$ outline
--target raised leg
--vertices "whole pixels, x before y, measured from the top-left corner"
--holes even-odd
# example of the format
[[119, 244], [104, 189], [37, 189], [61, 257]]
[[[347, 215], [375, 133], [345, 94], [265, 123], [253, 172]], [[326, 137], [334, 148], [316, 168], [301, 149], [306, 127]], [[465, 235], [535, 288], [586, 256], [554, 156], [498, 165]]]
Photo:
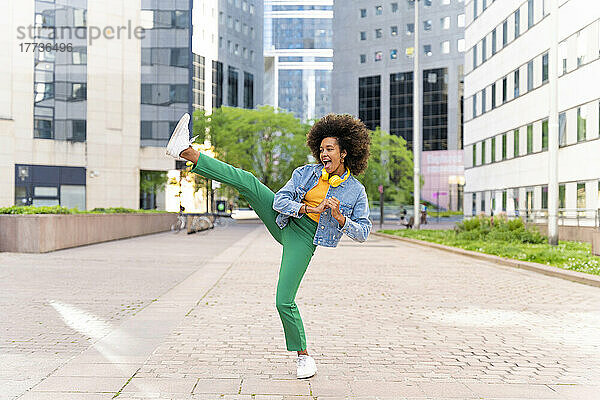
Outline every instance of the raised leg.
[[263, 222], [275, 240], [282, 244], [282, 231], [275, 221], [277, 213], [272, 207], [275, 194], [267, 187], [263, 184], [251, 173], [205, 155], [191, 148], [190, 148], [181, 153], [181, 157], [193, 162], [195, 165], [191, 171], [216, 181], [231, 185], [239, 191], [248, 202]]

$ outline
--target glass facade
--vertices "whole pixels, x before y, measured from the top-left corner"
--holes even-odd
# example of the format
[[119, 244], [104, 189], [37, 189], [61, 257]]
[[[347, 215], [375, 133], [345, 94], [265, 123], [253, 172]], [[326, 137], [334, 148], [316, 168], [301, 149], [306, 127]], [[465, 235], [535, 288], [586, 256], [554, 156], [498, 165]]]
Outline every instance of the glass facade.
[[406, 140], [408, 149], [412, 149], [413, 141], [413, 72], [405, 72], [390, 74], [390, 133], [402, 137]]
[[363, 77], [359, 78], [359, 119], [361, 119], [369, 129], [374, 130], [381, 125], [381, 78], [380, 74], [375, 76]]
[[[312, 49], [327, 50], [332, 49], [332, 19], [325, 16], [327, 12], [333, 11], [333, 5], [315, 5], [307, 1], [305, 5], [301, 0], [290, 5], [272, 4], [281, 2], [265, 1], [265, 51], [292, 50], [308, 50]], [[278, 77], [278, 106], [293, 113], [296, 117], [304, 121], [321, 117], [332, 111], [331, 98], [331, 58], [305, 52], [303, 55], [294, 57], [288, 56], [279, 56], [279, 62], [294, 62], [304, 64], [301, 68], [295, 69], [290, 66], [280, 66]], [[280, 11], [286, 11], [286, 17], [279, 17], [274, 13]], [[359, 14], [363, 17], [367, 15], [367, 9], [362, 9]], [[314, 11], [322, 13], [321, 17], [312, 17]], [[364, 30], [361, 35], [364, 41], [368, 35]], [[366, 60], [366, 56], [360, 58]]]
[[223, 69], [223, 64], [218, 61], [213, 61], [212, 66], [212, 104], [213, 108], [217, 108], [223, 106], [223, 82], [224, 78]]
[[239, 74], [237, 69], [233, 67], [229, 66], [228, 69], [228, 105], [234, 107], [238, 107], [238, 88]]
[[201, 56], [194, 54], [193, 57], [193, 76], [192, 81], [193, 85], [192, 89], [193, 99], [193, 105], [194, 109], [204, 109], [205, 105], [204, 96], [205, 98], [205, 58]]
[[59, 3], [52, 1], [35, 0], [35, 36], [33, 42], [47, 43], [59, 49], [64, 48], [69, 44], [73, 51], [41, 51], [38, 46], [34, 54], [34, 138], [76, 141], [85, 141], [87, 134], [87, 42], [84, 34], [76, 33], [80, 29], [86, 30], [87, 24], [87, 0], [65, 0]]
[[448, 74], [446, 68], [438, 68], [440, 69], [423, 70], [423, 151], [444, 150], [448, 150]]
[[254, 78], [253, 74], [248, 73], [244, 71], [244, 108], [251, 109], [254, 107], [253, 101], [254, 91]]
[[59, 205], [69, 208], [77, 208], [80, 210], [86, 210], [86, 168], [77, 167], [15, 164], [15, 205], [52, 206]]
[[190, 111], [190, 105], [203, 106], [200, 93], [204, 91], [203, 79], [195, 75], [201, 72], [201, 59], [192, 56], [190, 40], [191, 12], [189, 2], [160, 2], [149, 0], [141, 0], [141, 16], [146, 32], [141, 44], [142, 48], [141, 75], [141, 146], [165, 146], [172, 130], [183, 113]]

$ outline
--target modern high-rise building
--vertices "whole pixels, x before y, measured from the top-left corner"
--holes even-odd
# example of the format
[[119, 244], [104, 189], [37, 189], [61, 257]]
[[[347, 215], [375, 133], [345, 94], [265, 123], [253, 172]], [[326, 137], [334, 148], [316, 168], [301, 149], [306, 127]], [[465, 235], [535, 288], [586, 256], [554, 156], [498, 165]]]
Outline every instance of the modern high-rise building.
[[133, 3], [111, 0], [99, 2], [83, 0], [26, 0], [6, 3], [0, 16], [0, 47], [4, 57], [0, 67], [3, 78], [0, 85], [0, 205], [60, 205], [82, 209], [111, 206], [139, 207], [139, 170], [151, 164], [153, 169], [168, 169], [174, 163], [162, 157], [142, 156], [140, 149], [140, 45], [135, 29], [140, 23], [140, 6]]
[[[548, 143], [551, 135], [558, 135], [558, 202], [560, 218], [579, 219], [579, 223], [593, 223], [600, 207], [600, 165], [597, 158], [600, 153], [600, 82], [597, 78], [600, 73], [600, 3], [583, 0], [558, 0], [558, 66], [550, 65], [551, 34], [557, 28], [551, 25], [549, 0], [509, 0], [490, 2], [474, 0], [467, 5], [465, 39], [467, 47], [465, 69], [465, 163], [466, 169], [465, 214], [501, 212], [544, 218], [547, 213], [549, 176]], [[552, 131], [549, 126], [550, 106], [550, 70], [556, 66], [558, 75], [558, 130]]]
[[222, 0], [216, 1], [198, 0], [194, 2], [192, 48], [193, 55], [192, 76], [192, 105], [194, 109], [203, 109], [210, 113], [212, 109], [224, 106], [247, 108], [251, 109], [262, 103], [262, 86], [264, 69], [262, 41], [263, 0]]
[[334, 3], [333, 37], [334, 65], [332, 84], [332, 96], [333, 112], [348, 113], [359, 117], [371, 130], [377, 127], [406, 139], [408, 147], [412, 150], [413, 134], [413, 51], [420, 51], [421, 92], [422, 160], [421, 169], [425, 184], [422, 190], [422, 198], [445, 208], [456, 209], [462, 207], [462, 187], [464, 183], [462, 151], [463, 145], [462, 121], [464, 42], [465, 17], [463, 0], [419, 0], [419, 48], [414, 50], [414, 26], [415, 1], [373, 2], [351, 0]]
[[[168, 171], [174, 169], [175, 162], [164, 154], [164, 146], [175, 123], [183, 113], [191, 109], [191, 0], [127, 2], [119, 0], [94, 1], [84, 0], [25, 0], [6, 4], [0, 17], [0, 48], [4, 55], [0, 68], [3, 77], [0, 86], [0, 205], [59, 205], [84, 209], [114, 206], [140, 208], [140, 175], [142, 171]], [[164, 209], [165, 197], [163, 192], [153, 204]]]
[[265, 102], [291, 112], [298, 118], [304, 121], [321, 117], [331, 111], [331, 83], [333, 64], [332, 36], [333, 0], [264, 0], [264, 53], [267, 60], [265, 64], [266, 81], [265, 88]]

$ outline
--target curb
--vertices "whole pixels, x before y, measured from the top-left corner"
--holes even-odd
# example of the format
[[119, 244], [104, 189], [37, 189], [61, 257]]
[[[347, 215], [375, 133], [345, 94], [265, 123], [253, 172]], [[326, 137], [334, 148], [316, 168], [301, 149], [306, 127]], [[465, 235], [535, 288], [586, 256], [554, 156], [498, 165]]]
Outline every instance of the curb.
[[501, 257], [477, 252], [420, 240], [376, 232], [370, 234], [377, 236], [390, 239], [402, 241], [419, 245], [429, 247], [486, 261], [501, 265], [523, 269], [575, 282], [597, 287], [600, 287], [600, 276], [591, 275], [576, 271], [572, 271], [542, 264], [511, 259]]

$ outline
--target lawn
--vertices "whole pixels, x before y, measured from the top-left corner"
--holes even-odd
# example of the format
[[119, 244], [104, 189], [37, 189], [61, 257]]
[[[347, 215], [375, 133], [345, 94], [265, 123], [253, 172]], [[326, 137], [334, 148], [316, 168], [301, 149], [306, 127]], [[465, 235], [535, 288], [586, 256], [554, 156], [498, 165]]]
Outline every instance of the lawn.
[[492, 223], [488, 218], [477, 217], [457, 224], [456, 230], [382, 230], [378, 232], [432, 242], [464, 249], [507, 258], [538, 263], [600, 276], [600, 257], [591, 255], [591, 247], [590, 243], [572, 242], [560, 242], [558, 246], [552, 246], [548, 244], [546, 238], [531, 230], [525, 228], [520, 220], [510, 221], [497, 220]]

